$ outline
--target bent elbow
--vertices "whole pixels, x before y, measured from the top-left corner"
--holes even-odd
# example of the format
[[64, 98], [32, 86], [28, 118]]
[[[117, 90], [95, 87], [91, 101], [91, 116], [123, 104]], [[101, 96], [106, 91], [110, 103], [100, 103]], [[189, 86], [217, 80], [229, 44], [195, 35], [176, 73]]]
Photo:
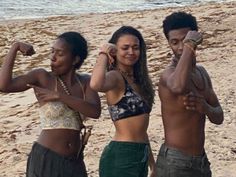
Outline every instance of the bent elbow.
[[97, 119], [99, 119], [100, 115], [101, 114], [97, 114], [92, 118]]
[[0, 85], [0, 92], [7, 93], [8, 93], [8, 91], [7, 87], [3, 86]]
[[91, 116], [90, 115], [91, 118], [98, 119], [100, 117], [101, 113], [101, 111], [100, 110], [96, 110], [96, 112], [95, 110]]
[[175, 84], [167, 83], [167, 86], [170, 91], [175, 94], [179, 94], [184, 93], [185, 89], [185, 87], [180, 85]]
[[215, 120], [214, 124], [219, 125], [221, 125], [223, 122], [223, 118], [222, 120], [216, 121]]
[[91, 89], [97, 92], [99, 92], [101, 90], [102, 86], [102, 84], [97, 82], [94, 82], [90, 81], [90, 85]]
[[214, 120], [216, 121], [212, 122], [217, 125], [221, 125], [223, 123], [224, 119], [224, 117], [223, 112], [217, 117], [218, 118]]
[[217, 125], [221, 125], [223, 123], [224, 119], [223, 113], [222, 116], [219, 117], [217, 122], [216, 123]]
[[176, 94], [180, 94], [184, 92], [184, 89], [176, 87], [171, 87], [170, 89], [172, 93]]
[[168, 79], [166, 83], [167, 88], [173, 93], [176, 94], [181, 94], [185, 92], [186, 90], [186, 82], [180, 81], [176, 81], [178, 80], [171, 78], [173, 79]]

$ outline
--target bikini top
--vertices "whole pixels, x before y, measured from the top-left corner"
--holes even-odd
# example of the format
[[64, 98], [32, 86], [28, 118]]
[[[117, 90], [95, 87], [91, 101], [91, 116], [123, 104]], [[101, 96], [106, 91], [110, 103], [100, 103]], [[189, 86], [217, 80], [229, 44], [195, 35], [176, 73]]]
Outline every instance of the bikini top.
[[[39, 116], [41, 121], [41, 125], [42, 129], [67, 129], [80, 130], [83, 128], [83, 124], [81, 115], [80, 113], [75, 111], [62, 102], [56, 101], [46, 102], [43, 106], [42, 105], [39, 109]], [[83, 98], [85, 101], [85, 95], [82, 84], [81, 83], [79, 79], [77, 79], [82, 89], [83, 93]], [[55, 87], [55, 91], [57, 91], [57, 85], [58, 79], [57, 77]]]
[[108, 106], [108, 110], [113, 121], [117, 121], [118, 120], [127, 118], [133, 116], [140, 115], [146, 113], [150, 113], [151, 111], [151, 109], [141, 96], [135, 92], [132, 88], [128, 83], [126, 79], [122, 76], [124, 80], [125, 84], [125, 92], [123, 96], [116, 104]]

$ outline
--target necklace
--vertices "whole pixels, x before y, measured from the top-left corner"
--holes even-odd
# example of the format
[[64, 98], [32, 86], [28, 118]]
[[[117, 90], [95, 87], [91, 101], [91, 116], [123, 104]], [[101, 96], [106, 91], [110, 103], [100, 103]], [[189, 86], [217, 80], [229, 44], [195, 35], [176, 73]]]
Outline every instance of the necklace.
[[119, 67], [118, 70], [121, 74], [121, 75], [127, 79], [132, 81], [133, 84], [135, 81], [134, 74], [132, 73], [128, 73], [130, 72], [122, 71]]
[[129, 77], [133, 78], [134, 77], [133, 73], [128, 73], [130, 72], [123, 71], [119, 68], [118, 67], [119, 72], [123, 75], [127, 77]]
[[128, 81], [128, 79], [130, 84], [134, 84], [135, 83], [135, 79], [133, 74], [131, 73], [125, 72], [127, 71], [122, 71], [122, 70], [118, 68], [118, 70], [124, 78]]
[[66, 85], [60, 77], [57, 77], [57, 79], [65, 92], [66, 92], [67, 95], [71, 95], [70, 91], [69, 90]]

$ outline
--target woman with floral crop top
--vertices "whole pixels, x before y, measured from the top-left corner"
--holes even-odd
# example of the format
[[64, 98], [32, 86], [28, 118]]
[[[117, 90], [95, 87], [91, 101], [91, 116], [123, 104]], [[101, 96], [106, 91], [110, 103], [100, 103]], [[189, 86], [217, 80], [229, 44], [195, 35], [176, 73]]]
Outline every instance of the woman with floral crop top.
[[58, 36], [51, 50], [51, 59], [50, 61], [51, 71], [49, 72], [44, 69], [35, 69], [25, 74], [12, 78], [12, 73], [15, 60], [18, 51], [27, 56], [32, 56], [35, 52], [31, 45], [21, 42], [17, 42], [13, 44], [2, 65], [0, 72], [0, 91], [8, 93], [24, 91], [28, 89], [33, 88], [37, 99], [40, 105], [39, 112], [42, 130], [38, 139], [33, 145], [32, 149], [28, 158], [26, 174], [26, 177], [87, 177], [87, 173], [83, 159], [83, 149], [80, 135], [83, 124], [81, 116], [96, 118], [100, 117], [100, 100], [98, 94], [90, 88], [89, 84], [90, 80], [90, 76], [86, 74], [77, 74], [75, 70], [80, 68], [87, 56], [87, 42], [78, 32], [66, 32]]
[[148, 137], [147, 132], [149, 121], [149, 116], [154, 100], [154, 90], [150, 79], [148, 75], [146, 53], [146, 48], [144, 40], [140, 32], [134, 28], [129, 26], [123, 26], [114, 33], [108, 44], [103, 45], [100, 50], [96, 64], [94, 68], [90, 83], [91, 88], [97, 91], [106, 93], [108, 109], [116, 130], [113, 139], [105, 148], [100, 159], [99, 172], [100, 177], [146, 177], [148, 174], [148, 163], [150, 167], [150, 176], [155, 177], [156, 175], [155, 164]]

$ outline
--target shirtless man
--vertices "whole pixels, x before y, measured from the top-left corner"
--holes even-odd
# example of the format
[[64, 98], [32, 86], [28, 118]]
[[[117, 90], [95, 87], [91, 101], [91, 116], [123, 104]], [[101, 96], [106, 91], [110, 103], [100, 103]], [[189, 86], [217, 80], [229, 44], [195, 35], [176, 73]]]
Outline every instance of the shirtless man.
[[224, 118], [222, 109], [212, 86], [211, 80], [206, 70], [202, 66], [196, 65], [196, 53], [197, 45], [201, 44], [202, 40], [202, 35], [198, 32], [198, 28], [196, 20], [192, 15], [184, 12], [175, 12], [165, 18], [163, 22], [163, 30], [169, 45], [173, 52], [174, 56], [169, 66], [165, 69], [160, 78], [159, 83], [159, 95], [161, 102], [161, 107], [165, 136], [165, 141], [160, 150], [156, 161], [158, 177], [211, 177], [210, 164], [204, 150], [205, 133], [204, 132], [206, 117], [213, 123], [218, 125], [222, 123]]

